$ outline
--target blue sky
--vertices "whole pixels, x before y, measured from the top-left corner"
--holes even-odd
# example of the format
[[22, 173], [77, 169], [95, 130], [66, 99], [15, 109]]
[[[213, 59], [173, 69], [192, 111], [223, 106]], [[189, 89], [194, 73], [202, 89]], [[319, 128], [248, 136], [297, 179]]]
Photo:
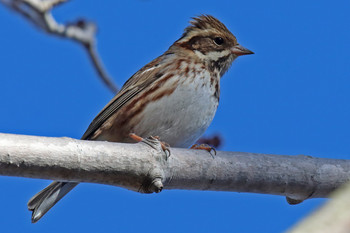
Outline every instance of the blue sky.
[[[350, 64], [350, 1], [342, 0], [331, 3], [327, 1], [258, 1], [218, 1], [169, 1], [153, 0], [109, 1], [75, 0], [58, 7], [53, 13], [60, 22], [71, 21], [79, 17], [85, 17], [98, 23], [98, 48], [108, 71], [120, 86], [141, 67], [166, 50], [182, 33], [190, 17], [203, 13], [215, 15], [235, 34], [242, 45], [254, 51], [255, 55], [238, 58], [222, 80], [220, 105], [215, 118], [206, 134], [219, 133], [225, 138], [222, 150], [293, 155], [304, 154], [319, 157], [348, 159], [350, 155], [350, 109], [349, 105]], [[2, 208], [0, 215], [3, 232], [93, 232], [97, 231], [130, 232], [153, 232], [157, 230], [169, 232], [280, 232], [287, 229], [322, 204], [326, 199], [308, 200], [299, 205], [289, 206], [283, 197], [268, 195], [221, 192], [187, 191], [164, 191], [159, 194], [144, 195], [115, 187], [93, 184], [81, 184], [36, 224], [30, 224], [30, 213], [26, 207], [27, 200], [51, 181], [22, 178], [0, 177]], [[57, 137], [65, 136], [79, 138], [97, 113], [113, 96], [99, 80], [83, 49], [75, 43], [44, 34], [0, 4], [0, 62], [1, 66], [0, 105], [0, 132]]]

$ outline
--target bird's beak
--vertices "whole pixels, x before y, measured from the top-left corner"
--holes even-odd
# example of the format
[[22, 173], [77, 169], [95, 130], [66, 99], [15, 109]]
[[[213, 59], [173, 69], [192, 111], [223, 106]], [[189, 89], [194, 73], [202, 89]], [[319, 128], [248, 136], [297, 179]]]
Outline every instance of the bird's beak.
[[231, 52], [236, 55], [239, 56], [253, 54], [255, 53], [245, 48], [239, 44], [238, 44], [236, 45], [231, 48]]

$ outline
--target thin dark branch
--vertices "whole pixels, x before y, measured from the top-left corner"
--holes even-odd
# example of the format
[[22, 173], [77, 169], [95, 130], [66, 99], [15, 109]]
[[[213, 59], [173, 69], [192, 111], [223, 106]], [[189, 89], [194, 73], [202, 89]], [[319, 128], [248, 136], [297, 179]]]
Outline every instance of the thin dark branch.
[[115, 94], [119, 91], [117, 86], [114, 83], [110, 77], [107, 73], [103, 66], [102, 61], [99, 57], [99, 56], [96, 50], [96, 46], [87, 46], [86, 48], [90, 58], [95, 68], [102, 80], [109, 89]]
[[96, 25], [92, 22], [84, 20], [77, 20], [76, 22], [64, 24], [59, 24], [53, 17], [51, 12], [52, 8], [62, 3], [66, 2], [66, 0], [0, 0], [6, 6], [23, 16], [29, 21], [39, 28], [50, 34], [64, 38], [73, 40], [82, 45], [86, 49], [87, 53], [90, 58], [97, 73], [107, 87], [114, 93], [118, 93], [118, 88], [114, 83], [108, 74], [98, 54], [96, 46]]

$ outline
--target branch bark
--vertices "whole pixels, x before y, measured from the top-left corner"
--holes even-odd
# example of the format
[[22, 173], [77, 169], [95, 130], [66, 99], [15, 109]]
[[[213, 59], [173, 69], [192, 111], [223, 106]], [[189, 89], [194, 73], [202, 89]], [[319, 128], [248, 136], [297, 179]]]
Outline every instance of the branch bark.
[[68, 181], [98, 183], [118, 186], [144, 193], [159, 192], [164, 189], [206, 190], [248, 192], [281, 195], [286, 196], [291, 204], [295, 204], [309, 198], [326, 197], [338, 187], [350, 179], [350, 161], [346, 160], [317, 158], [309, 156], [290, 156], [218, 151], [215, 156], [205, 151], [171, 148], [170, 158], [161, 148], [160, 144], [156, 141], [149, 139], [137, 144], [128, 144], [94, 141], [85, 141], [68, 138], [54, 138], [6, 134], [0, 134], [0, 175]]
[[114, 83], [108, 74], [98, 54], [96, 46], [96, 32], [97, 28], [94, 23], [81, 19], [71, 23], [65, 24], [59, 24], [52, 15], [51, 11], [54, 7], [67, 1], [68, 0], [0, 0], [6, 6], [23, 16], [29, 21], [39, 28], [48, 33], [53, 35], [72, 40], [82, 45], [86, 50], [91, 60], [94, 67], [102, 80], [105, 84], [114, 94], [118, 92], [118, 88]]

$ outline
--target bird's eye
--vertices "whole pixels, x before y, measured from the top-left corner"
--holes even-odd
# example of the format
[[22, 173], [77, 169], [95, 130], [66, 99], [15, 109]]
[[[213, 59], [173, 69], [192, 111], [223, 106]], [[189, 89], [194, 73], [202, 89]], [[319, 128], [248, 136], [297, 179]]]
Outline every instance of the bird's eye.
[[218, 37], [214, 38], [214, 43], [218, 45], [222, 45], [224, 43], [224, 39], [221, 37]]

